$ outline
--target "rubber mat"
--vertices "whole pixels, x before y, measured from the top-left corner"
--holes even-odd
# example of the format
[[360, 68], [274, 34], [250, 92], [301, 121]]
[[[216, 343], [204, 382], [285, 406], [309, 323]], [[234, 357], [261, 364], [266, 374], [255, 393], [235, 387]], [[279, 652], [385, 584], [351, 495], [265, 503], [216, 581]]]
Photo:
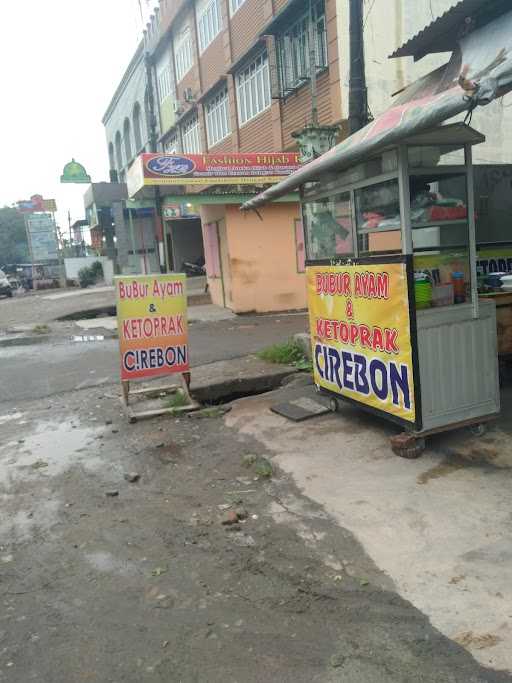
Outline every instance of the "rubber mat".
[[308, 397], [299, 397], [301, 398], [271, 406], [271, 411], [293, 421], [298, 422], [320, 416], [331, 412], [329, 408], [317, 401]]

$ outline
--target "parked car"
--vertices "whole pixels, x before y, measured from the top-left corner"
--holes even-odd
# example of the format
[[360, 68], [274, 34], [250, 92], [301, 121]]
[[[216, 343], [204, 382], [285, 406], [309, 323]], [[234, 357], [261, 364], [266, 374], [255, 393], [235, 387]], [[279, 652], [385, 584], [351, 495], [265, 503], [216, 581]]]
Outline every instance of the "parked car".
[[0, 270], [0, 296], [12, 297], [12, 293], [13, 294], [11, 285], [4, 271]]

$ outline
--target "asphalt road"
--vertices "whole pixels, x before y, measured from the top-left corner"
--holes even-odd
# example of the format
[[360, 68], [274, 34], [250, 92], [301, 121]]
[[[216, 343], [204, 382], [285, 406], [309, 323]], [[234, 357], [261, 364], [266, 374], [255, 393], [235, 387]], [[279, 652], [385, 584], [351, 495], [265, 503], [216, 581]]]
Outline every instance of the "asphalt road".
[[[86, 342], [73, 342], [70, 338], [52, 343], [43, 343], [35, 345], [0, 348], [0, 403], [7, 402], [18, 408], [21, 401], [49, 397], [62, 392], [116, 383], [119, 378], [119, 357], [117, 340], [110, 340]], [[296, 332], [304, 332], [308, 324], [305, 314], [251, 316], [213, 323], [195, 323], [190, 326], [190, 354], [192, 367], [243, 356], [258, 351], [267, 346], [288, 339]]]

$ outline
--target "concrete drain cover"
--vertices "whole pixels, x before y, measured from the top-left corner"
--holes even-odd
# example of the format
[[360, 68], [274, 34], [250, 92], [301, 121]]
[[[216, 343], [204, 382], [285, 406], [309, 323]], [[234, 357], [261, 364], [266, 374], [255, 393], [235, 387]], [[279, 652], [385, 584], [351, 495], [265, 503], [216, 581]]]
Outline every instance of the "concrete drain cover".
[[330, 409], [324, 405], [308, 397], [302, 397], [295, 400], [271, 406], [271, 411], [276, 413], [292, 421], [299, 422], [329, 413]]

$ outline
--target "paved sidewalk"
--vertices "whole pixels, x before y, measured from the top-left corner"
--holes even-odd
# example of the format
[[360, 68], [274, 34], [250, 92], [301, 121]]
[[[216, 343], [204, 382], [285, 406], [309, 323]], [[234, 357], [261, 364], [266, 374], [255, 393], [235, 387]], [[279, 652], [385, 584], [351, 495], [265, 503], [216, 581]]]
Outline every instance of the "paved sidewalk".
[[[116, 305], [114, 287], [100, 286], [83, 289], [69, 289], [64, 291], [54, 290], [43, 290], [25, 295], [15, 296], [10, 299], [0, 299], [0, 334], [4, 334], [12, 329], [20, 331], [30, 331], [34, 326], [48, 324], [60, 318], [93, 310], [109, 309]], [[203, 277], [187, 279], [187, 292], [189, 297], [193, 302], [204, 303], [209, 301], [209, 297], [204, 293], [205, 281]]]
[[294, 391], [287, 387], [274, 393], [240, 401], [226, 418], [226, 423], [242, 437], [260, 440], [273, 456], [273, 461], [290, 476], [301, 491], [322, 508], [339, 524], [355, 535], [371, 558], [393, 582], [399, 594], [428, 616], [434, 626], [450, 639], [463, 645], [482, 665], [512, 671], [512, 583], [510, 579], [510, 562], [512, 555], [511, 504], [512, 462], [510, 407], [512, 403], [512, 387], [502, 389], [503, 416], [484, 436], [476, 439], [469, 430], [457, 430], [429, 439], [427, 452], [418, 460], [405, 460], [392, 454], [388, 438], [399, 429], [344, 403], [338, 413], [300, 424], [293, 423], [269, 411], [273, 403], [290, 399]]

